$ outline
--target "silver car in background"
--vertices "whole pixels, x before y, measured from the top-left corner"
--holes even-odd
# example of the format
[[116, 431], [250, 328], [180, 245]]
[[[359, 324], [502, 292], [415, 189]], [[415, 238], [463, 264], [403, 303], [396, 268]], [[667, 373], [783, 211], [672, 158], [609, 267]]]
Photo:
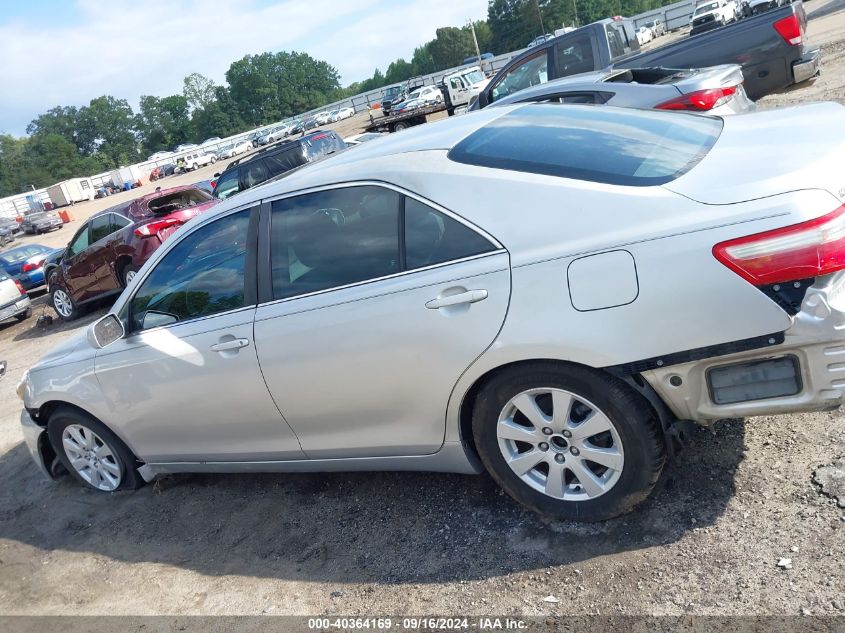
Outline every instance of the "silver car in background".
[[419, 127], [345, 152], [244, 192], [184, 225], [145, 263], [106, 316], [50, 352], [25, 374], [17, 390], [24, 403], [21, 420], [28, 450], [46, 474], [62, 466], [87, 486], [103, 491], [135, 488], [160, 473], [355, 470], [423, 470], [489, 474], [515, 499], [544, 514], [574, 520], [603, 520], [629, 511], [651, 493], [680, 430], [724, 418], [837, 408], [845, 397], [841, 359], [845, 345], [845, 107], [827, 103], [725, 118], [598, 106], [531, 104], [496, 108]]
[[556, 102], [570, 104], [610, 105], [620, 107], [677, 110], [682, 110], [719, 115], [743, 113], [756, 109], [755, 104], [747, 97], [743, 85], [743, 77], [740, 65], [731, 64], [699, 69], [638, 68], [630, 69], [609, 69], [565, 77], [519, 91], [493, 103], [490, 107], [497, 107], [519, 103], [542, 102]]

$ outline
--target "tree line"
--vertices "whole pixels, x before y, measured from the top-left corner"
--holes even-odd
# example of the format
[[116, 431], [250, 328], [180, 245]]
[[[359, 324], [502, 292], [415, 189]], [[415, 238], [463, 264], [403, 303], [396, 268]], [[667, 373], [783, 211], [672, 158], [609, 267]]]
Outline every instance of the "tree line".
[[437, 28], [435, 38], [417, 47], [409, 62], [401, 57], [388, 64], [383, 72], [378, 67], [370, 78], [341, 88], [337, 68], [302, 52], [269, 52], [245, 57], [232, 63], [225, 74], [226, 85], [218, 85], [198, 72], [185, 77], [181, 94], [160, 97], [149, 95], [142, 96], [136, 113], [126, 100], [107, 95], [92, 99], [87, 106], [57, 106], [38, 116], [27, 126], [27, 137], [21, 138], [0, 134], [0, 198], [71, 178], [100, 172], [142, 160], [157, 151], [172, 149], [179, 144], [200, 141], [213, 136], [224, 137], [292, 116], [350, 96], [456, 66], [476, 52], [475, 40], [481, 53], [501, 54], [521, 48], [537, 35], [563, 27], [588, 23], [611, 15], [632, 15], [667, 3], [672, 0], [489, 0], [487, 19], [460, 26]]

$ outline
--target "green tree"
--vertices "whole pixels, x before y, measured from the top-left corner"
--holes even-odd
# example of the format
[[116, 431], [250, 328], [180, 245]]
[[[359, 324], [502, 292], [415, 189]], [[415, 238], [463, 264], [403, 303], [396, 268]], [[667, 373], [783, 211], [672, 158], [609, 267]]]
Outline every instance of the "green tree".
[[199, 73], [195, 72], [184, 78], [183, 85], [183, 95], [191, 109], [200, 109], [208, 107], [215, 99], [215, 85], [212, 80]]
[[160, 150], [172, 148], [189, 140], [192, 135], [191, 119], [189, 115], [188, 99], [182, 95], [174, 95], [162, 98], [146, 95], [141, 97], [139, 113], [135, 116], [135, 127], [142, 140], [142, 146], [144, 154], [150, 154]]
[[192, 126], [198, 138], [207, 138], [213, 136], [226, 137], [245, 130], [249, 127], [240, 116], [237, 103], [233, 100], [228, 90], [218, 85], [215, 89], [215, 99], [202, 109], [195, 109], [192, 115]]
[[436, 38], [427, 45], [436, 68], [440, 70], [460, 65], [465, 58], [475, 53], [475, 48], [470, 30], [453, 27], [445, 27], [436, 29]]
[[246, 57], [233, 63], [227, 71], [226, 76], [231, 97], [238, 106], [239, 113], [243, 120], [252, 125], [259, 125], [287, 117], [324, 104], [340, 88], [338, 72], [335, 68], [304, 53], [282, 51], [278, 53], [265, 53]]

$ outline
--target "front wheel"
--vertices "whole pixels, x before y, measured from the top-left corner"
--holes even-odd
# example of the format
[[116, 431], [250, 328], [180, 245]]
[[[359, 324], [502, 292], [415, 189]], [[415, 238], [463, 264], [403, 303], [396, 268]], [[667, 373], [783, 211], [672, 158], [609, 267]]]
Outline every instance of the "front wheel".
[[67, 291], [61, 287], [56, 287], [51, 292], [51, 305], [60, 318], [65, 321], [71, 321], [75, 319], [79, 316], [79, 310], [78, 306]]
[[491, 476], [516, 500], [535, 511], [560, 519], [587, 521], [601, 521], [627, 513], [648, 496], [656, 483], [664, 465], [665, 449], [659, 423], [652, 409], [640, 396], [621, 381], [601, 371], [583, 367], [551, 363], [536, 363], [505, 372], [491, 380], [478, 395], [472, 417], [473, 434], [479, 455]]
[[48, 434], [52, 445], [64, 467], [78, 480], [86, 486], [102, 492], [110, 492], [122, 489], [134, 489], [140, 487], [144, 482], [137, 469], [137, 460], [121, 440], [103, 424], [93, 418], [74, 409], [66, 408], [59, 408], [50, 417], [48, 425]]
[[136, 275], [138, 270], [138, 268], [132, 264], [128, 264], [122, 269], [121, 274], [121, 280], [123, 283], [124, 288], [129, 285]]

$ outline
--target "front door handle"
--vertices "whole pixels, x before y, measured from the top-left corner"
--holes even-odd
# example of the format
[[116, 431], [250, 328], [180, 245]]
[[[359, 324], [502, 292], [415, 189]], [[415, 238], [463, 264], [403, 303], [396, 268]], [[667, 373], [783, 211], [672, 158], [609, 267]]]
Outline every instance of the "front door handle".
[[239, 349], [249, 345], [249, 340], [244, 338], [236, 338], [234, 339], [220, 342], [211, 346], [210, 349], [215, 352], [220, 352]]
[[471, 290], [457, 294], [437, 298], [426, 302], [425, 307], [431, 309], [437, 309], [445, 307], [463, 304], [469, 304], [481, 301], [488, 297], [488, 291], [483, 290]]

